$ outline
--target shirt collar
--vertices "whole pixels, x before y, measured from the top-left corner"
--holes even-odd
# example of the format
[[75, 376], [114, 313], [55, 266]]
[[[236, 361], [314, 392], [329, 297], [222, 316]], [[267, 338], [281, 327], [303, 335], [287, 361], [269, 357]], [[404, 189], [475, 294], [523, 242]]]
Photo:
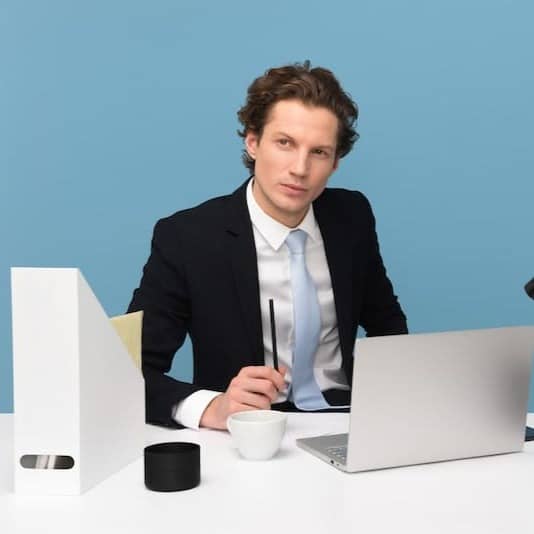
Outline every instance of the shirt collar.
[[304, 231], [315, 241], [321, 241], [321, 234], [314, 215], [313, 205], [310, 206], [304, 218], [296, 228], [290, 228], [277, 221], [265, 213], [257, 203], [252, 192], [254, 179], [251, 179], [247, 185], [246, 193], [247, 205], [252, 223], [256, 229], [273, 249], [277, 251], [285, 241], [290, 231], [300, 229]]

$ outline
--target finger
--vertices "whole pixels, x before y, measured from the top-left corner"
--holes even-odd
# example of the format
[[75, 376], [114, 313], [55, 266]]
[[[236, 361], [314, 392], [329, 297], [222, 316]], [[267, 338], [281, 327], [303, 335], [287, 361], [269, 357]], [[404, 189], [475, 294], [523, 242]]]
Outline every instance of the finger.
[[249, 366], [241, 369], [237, 377], [243, 377], [264, 379], [269, 380], [274, 384], [278, 391], [281, 391], [285, 386], [284, 376], [273, 368], [266, 366]]
[[248, 366], [241, 368], [240, 372], [239, 372], [238, 376], [241, 375], [254, 378], [265, 378], [269, 377], [274, 370], [272, 367], [266, 366], [261, 366]]
[[285, 377], [288, 370], [289, 369], [285, 366], [280, 366], [277, 375], [279, 375], [275, 377], [275, 384], [279, 392], [280, 391], [284, 391], [286, 387], [286, 382]]
[[270, 399], [264, 395], [243, 390], [238, 390], [232, 398], [232, 400], [236, 403], [250, 407], [253, 409], [270, 409], [271, 403]]
[[285, 372], [287, 371], [287, 367], [283, 372], [277, 371], [273, 369], [273, 374], [271, 379], [273, 383], [277, 390], [278, 391], [283, 391], [285, 388]]
[[267, 397], [273, 402], [278, 397], [278, 389], [272, 381], [268, 379], [263, 379], [244, 377], [237, 377], [232, 382], [231, 389], [235, 388], [236, 389], [261, 394]]

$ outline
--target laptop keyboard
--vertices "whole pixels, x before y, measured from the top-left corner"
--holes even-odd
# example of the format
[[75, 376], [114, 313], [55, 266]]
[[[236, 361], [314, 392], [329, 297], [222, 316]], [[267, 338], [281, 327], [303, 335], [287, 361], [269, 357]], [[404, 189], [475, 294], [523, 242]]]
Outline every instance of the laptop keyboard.
[[337, 461], [342, 464], [346, 464], [347, 450], [347, 446], [332, 446], [326, 448], [327, 453], [333, 458]]

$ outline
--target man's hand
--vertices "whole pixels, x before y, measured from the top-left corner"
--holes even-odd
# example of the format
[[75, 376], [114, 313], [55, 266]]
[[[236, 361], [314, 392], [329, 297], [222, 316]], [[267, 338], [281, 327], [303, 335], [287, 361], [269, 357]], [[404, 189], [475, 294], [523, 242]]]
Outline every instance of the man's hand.
[[270, 409], [271, 405], [277, 398], [279, 391], [283, 390], [285, 385], [284, 378], [287, 369], [281, 365], [279, 372], [268, 366], [249, 366], [241, 369], [237, 376], [233, 378], [226, 392], [213, 399], [204, 411], [200, 421], [200, 426], [218, 429], [226, 429], [226, 419], [233, 413], [246, 410], [263, 409]]

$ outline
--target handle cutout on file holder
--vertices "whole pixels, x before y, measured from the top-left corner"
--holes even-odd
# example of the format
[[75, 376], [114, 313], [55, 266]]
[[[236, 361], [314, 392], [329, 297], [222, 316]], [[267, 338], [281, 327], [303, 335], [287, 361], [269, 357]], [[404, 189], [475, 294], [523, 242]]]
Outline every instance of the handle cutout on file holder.
[[51, 469], [60, 470], [71, 469], [74, 465], [74, 460], [71, 456], [65, 455], [23, 455], [20, 459], [21, 466], [26, 469]]

